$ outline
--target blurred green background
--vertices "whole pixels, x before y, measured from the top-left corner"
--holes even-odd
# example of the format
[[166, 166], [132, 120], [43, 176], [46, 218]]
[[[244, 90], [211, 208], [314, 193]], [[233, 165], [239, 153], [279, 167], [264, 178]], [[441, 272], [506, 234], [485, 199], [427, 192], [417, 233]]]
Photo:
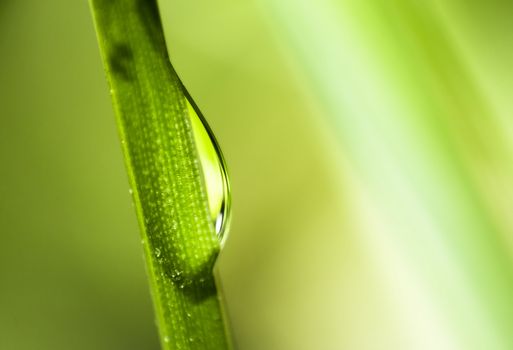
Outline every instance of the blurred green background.
[[[223, 148], [231, 175], [234, 207], [232, 228], [218, 265], [237, 349], [513, 349], [513, 137], [513, 44], [513, 2], [495, 0], [470, 3], [460, 0], [422, 2], [414, 1], [258, 0], [248, 1], [160, 0], [172, 62], [214, 130]], [[58, 0], [40, 1], [0, 1], [0, 349], [159, 349], [135, 219], [112, 110], [87, 2]]]

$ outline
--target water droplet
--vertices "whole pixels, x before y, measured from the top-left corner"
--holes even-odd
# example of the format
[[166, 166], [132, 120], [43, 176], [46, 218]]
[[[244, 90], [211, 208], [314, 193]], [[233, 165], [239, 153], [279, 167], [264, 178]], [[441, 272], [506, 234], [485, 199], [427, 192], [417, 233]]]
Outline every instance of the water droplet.
[[155, 249], [155, 254], [157, 258], [161, 256], [161, 250], [158, 248]]
[[165, 337], [163, 338], [165, 343], [169, 343], [170, 341], [170, 337], [166, 335], [167, 336], [163, 336]]
[[229, 181], [227, 174], [226, 165], [220, 148], [209, 126], [193, 102], [189, 99], [187, 104], [193, 132], [200, 160], [203, 177], [207, 192], [210, 213], [214, 227], [221, 244], [226, 236], [229, 222], [231, 205]]

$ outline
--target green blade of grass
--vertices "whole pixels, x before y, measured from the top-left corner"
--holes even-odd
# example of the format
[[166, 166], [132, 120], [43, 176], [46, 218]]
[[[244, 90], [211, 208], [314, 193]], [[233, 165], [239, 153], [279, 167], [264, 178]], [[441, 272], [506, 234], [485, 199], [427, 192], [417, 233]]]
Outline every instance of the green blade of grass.
[[140, 226], [147, 267], [162, 345], [164, 349], [224, 349], [229, 348], [219, 300], [212, 271], [220, 246], [210, 217], [205, 186], [202, 178], [199, 157], [194, 141], [188, 109], [187, 94], [169, 61], [156, 0], [90, 0], [101, 53], [109, 82], [135, 205]]

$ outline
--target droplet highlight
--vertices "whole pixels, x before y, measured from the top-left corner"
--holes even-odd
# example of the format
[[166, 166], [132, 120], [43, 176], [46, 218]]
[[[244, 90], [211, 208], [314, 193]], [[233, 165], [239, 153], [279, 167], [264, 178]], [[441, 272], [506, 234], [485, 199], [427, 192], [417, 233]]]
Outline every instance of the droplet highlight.
[[192, 100], [187, 99], [187, 108], [191, 123], [193, 134], [200, 160], [203, 178], [207, 193], [210, 215], [216, 232], [221, 243], [225, 240], [228, 227], [230, 216], [231, 203], [229, 181], [225, 162], [220, 148], [211, 129]]

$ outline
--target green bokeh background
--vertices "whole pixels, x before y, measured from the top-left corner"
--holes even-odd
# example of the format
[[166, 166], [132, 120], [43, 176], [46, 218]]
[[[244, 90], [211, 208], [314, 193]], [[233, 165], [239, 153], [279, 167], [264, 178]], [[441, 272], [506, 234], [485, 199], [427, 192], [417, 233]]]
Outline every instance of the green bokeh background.
[[[513, 4], [505, 1], [416, 1], [256, 0], [250, 1], [160, 0], [172, 62], [219, 139], [229, 166], [233, 192], [233, 225], [218, 266], [237, 349], [513, 349], [513, 184], [513, 69]], [[108, 92], [87, 1], [4, 1], [0, 2], [0, 349], [159, 349], [146, 279], [139, 237]]]

